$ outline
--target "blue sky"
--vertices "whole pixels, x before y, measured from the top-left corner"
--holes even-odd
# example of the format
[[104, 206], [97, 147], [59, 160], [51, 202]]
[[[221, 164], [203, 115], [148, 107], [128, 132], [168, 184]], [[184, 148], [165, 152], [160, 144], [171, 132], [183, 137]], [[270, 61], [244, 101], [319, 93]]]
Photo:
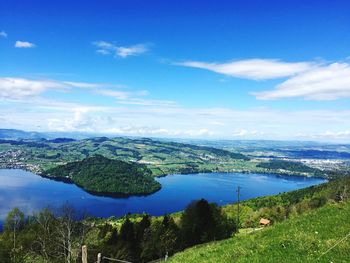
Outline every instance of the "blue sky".
[[350, 141], [350, 30], [349, 1], [177, 1], [173, 3], [167, 1], [0, 1], [0, 119], [2, 128], [18, 128], [28, 130], [97, 132], [115, 135], [134, 135], [138, 136], [243, 139], [285, 139]]

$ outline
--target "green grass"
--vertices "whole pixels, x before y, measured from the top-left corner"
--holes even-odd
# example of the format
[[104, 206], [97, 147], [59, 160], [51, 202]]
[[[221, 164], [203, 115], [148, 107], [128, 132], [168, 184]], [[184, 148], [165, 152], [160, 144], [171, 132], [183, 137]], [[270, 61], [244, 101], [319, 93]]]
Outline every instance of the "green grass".
[[287, 220], [265, 229], [247, 234], [243, 233], [229, 239], [197, 246], [176, 254], [169, 261], [174, 263], [179, 262], [183, 263], [200, 262], [270, 262], [294, 262], [350, 262], [350, 237], [325, 254], [321, 255], [325, 252], [345, 236], [350, 233], [350, 201], [346, 203], [332, 203], [313, 211]]

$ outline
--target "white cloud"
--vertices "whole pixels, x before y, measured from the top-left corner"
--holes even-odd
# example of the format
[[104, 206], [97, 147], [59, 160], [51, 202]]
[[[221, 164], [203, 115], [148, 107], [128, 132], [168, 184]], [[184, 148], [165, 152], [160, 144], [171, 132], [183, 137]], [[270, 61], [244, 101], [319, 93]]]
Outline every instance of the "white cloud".
[[131, 99], [117, 101], [120, 104], [139, 105], [142, 106], [175, 106], [177, 105], [176, 102], [168, 100], [156, 100], [137, 98], [129, 98]]
[[20, 78], [0, 78], [0, 99], [23, 99], [36, 96], [40, 94], [46, 90], [51, 88], [55, 89], [65, 87], [61, 83], [53, 81], [46, 80], [40, 81], [36, 81]]
[[[0, 76], [0, 100], [24, 100], [28, 98], [33, 98], [38, 96], [49, 90], [70, 91], [74, 88], [81, 88], [88, 89], [90, 93], [115, 98], [118, 104], [146, 106], [176, 106], [175, 101], [163, 100], [153, 100], [144, 97], [149, 95], [148, 91], [144, 90], [136, 91], [130, 91], [124, 90], [128, 87], [121, 85], [117, 85], [105, 83], [99, 83], [77, 82], [69, 81], [47, 80], [33, 80], [22, 78], [11, 78], [7, 77], [1, 78]], [[105, 89], [107, 88], [115, 88], [113, 89]]]
[[350, 140], [350, 129], [348, 130], [339, 131], [333, 130], [326, 130], [325, 132], [317, 133], [305, 133], [299, 132], [294, 136], [300, 139], [309, 140], [338, 141], [345, 141], [349, 142]]
[[[86, 88], [90, 88], [90, 89], [103, 87], [107, 86], [111, 86], [110, 84], [98, 83], [94, 83], [80, 82], [62, 81], [61, 83], [65, 85], [67, 85], [71, 87]], [[119, 85], [116, 86], [119, 87]]]
[[138, 44], [140, 45], [136, 45], [127, 47], [118, 47], [116, 51], [116, 55], [120, 57], [125, 58], [129, 56], [136, 56], [144, 53], [148, 51], [147, 47], [145, 45], [141, 44]]
[[233, 137], [247, 137], [262, 136], [266, 134], [262, 132], [260, 132], [255, 130], [249, 131], [245, 129], [242, 129], [237, 131], [232, 134]]
[[344, 131], [327, 131], [323, 133], [319, 134], [319, 137], [323, 138], [338, 139], [350, 139], [350, 130], [346, 130]]
[[149, 95], [148, 91], [142, 90], [144, 91], [137, 91], [133, 92], [117, 90], [102, 89], [100, 90], [96, 90], [95, 93], [105, 96], [112, 97], [116, 99], [119, 104], [139, 105], [148, 106], [171, 106], [171, 105], [175, 106], [177, 104], [173, 101], [165, 100], [154, 100], [141, 98], [148, 95]]
[[3, 38], [7, 38], [7, 33], [4, 31], [0, 31], [0, 39], [2, 37]]
[[[0, 104], [0, 116], [2, 127], [23, 128], [27, 130], [35, 130], [39, 125], [42, 130], [59, 131], [87, 131], [97, 133], [108, 133], [112, 134], [166, 137], [185, 137], [239, 139], [296, 139], [333, 140], [328, 132], [328, 137], [320, 137], [320, 131], [331, 131], [337, 134], [337, 141], [350, 141], [350, 138], [345, 137], [346, 131], [350, 131], [350, 110], [337, 111], [333, 110], [307, 110], [303, 111], [293, 110], [287, 110], [281, 111], [269, 109], [257, 109], [237, 110], [226, 108], [192, 108], [165, 105], [159, 106], [152, 106], [136, 105], [132, 107], [120, 105], [110, 106], [102, 105], [85, 105], [69, 102], [49, 101], [39, 97], [16, 102], [6, 101]], [[300, 134], [310, 135], [301, 138]], [[217, 125], [216, 121], [226, 125]], [[236, 127], [245, 127], [240, 130]]]
[[212, 63], [193, 61], [187, 61], [179, 63], [174, 63], [177, 65], [196, 68], [205, 69], [218, 73], [234, 77], [241, 78], [251, 79], [256, 80], [263, 80], [279, 78], [292, 76], [299, 73], [309, 70], [314, 67], [314, 63], [306, 62], [297, 62], [293, 63], [289, 62], [284, 62], [279, 60], [267, 59], [250, 59], [246, 60], [241, 60], [225, 63]]
[[116, 46], [113, 44], [108, 42], [102, 41], [96, 41], [98, 42], [94, 42], [93, 44], [98, 47], [105, 50], [114, 50]]
[[197, 137], [210, 136], [214, 135], [214, 132], [211, 131], [205, 128], [201, 128], [203, 129], [195, 130], [188, 130], [184, 132], [184, 135], [187, 135], [193, 137]]
[[36, 45], [33, 43], [25, 41], [16, 41], [15, 43], [15, 47], [18, 48], [34, 48]]
[[282, 78], [288, 78], [271, 90], [255, 92], [250, 93], [260, 100], [269, 100], [287, 98], [303, 98], [309, 100], [333, 100], [341, 98], [350, 98], [350, 64], [347, 62], [325, 63], [307, 62], [299, 62], [291, 63], [278, 60], [264, 59], [251, 59], [249, 60], [243, 60], [226, 63], [210, 63], [194, 61], [188, 61], [180, 63], [176, 63], [176, 65], [205, 69], [238, 78], [245, 78], [255, 80], [264, 80]]
[[102, 95], [106, 96], [113, 97], [119, 100], [124, 100], [128, 99], [131, 95], [130, 92], [123, 91], [117, 90], [110, 90], [105, 89], [101, 90], [97, 90], [96, 93]]
[[[148, 99], [148, 91], [134, 91], [124, 87], [119, 89], [110, 84], [51, 80], [32, 80], [21, 78], [0, 78], [0, 118], [2, 127], [36, 130], [40, 126], [42, 130], [59, 131], [85, 131], [101, 133], [107, 132], [113, 134], [170, 137], [184, 137], [242, 139], [306, 139], [350, 141], [348, 134], [350, 130], [350, 110], [277, 110], [265, 108], [257, 108], [242, 110], [238, 110], [227, 108], [209, 108], [183, 107], [174, 102]], [[50, 90], [66, 91], [73, 92], [69, 102], [59, 101], [55, 95], [45, 91]], [[116, 100], [115, 104], [95, 97], [99, 94]], [[93, 101], [93, 104], [82, 104], [81, 94], [85, 90], [84, 101]], [[78, 93], [74, 93], [76, 89], [80, 89]]]
[[124, 58], [131, 56], [135, 56], [140, 55], [148, 51], [148, 46], [145, 44], [140, 44], [129, 46], [118, 46], [112, 43], [111, 43], [104, 41], [98, 41], [93, 43], [98, 49], [95, 51], [99, 54], [103, 55], [107, 55], [114, 54], [114, 55], [119, 57]]
[[235, 137], [240, 137], [244, 136], [248, 134], [248, 131], [244, 129], [241, 130], [233, 133], [234, 138]]
[[78, 82], [65, 81], [49, 80], [33, 80], [22, 78], [15, 78], [7, 77], [1, 78], [0, 76], [0, 99], [4, 99], [19, 100], [31, 97], [37, 96], [50, 89], [61, 90], [66, 90], [70, 88], [97, 88], [107, 86], [114, 86], [109, 84], [92, 83]]
[[103, 55], [108, 55], [112, 53], [108, 50], [104, 49], [99, 49], [95, 51], [98, 52], [96, 53]]
[[317, 67], [305, 72], [299, 74], [287, 80], [280, 84], [273, 90], [251, 93], [257, 97], [257, 99], [266, 100], [301, 97], [310, 100], [334, 100], [339, 98], [350, 97], [350, 65], [347, 63], [333, 63], [331, 64]]

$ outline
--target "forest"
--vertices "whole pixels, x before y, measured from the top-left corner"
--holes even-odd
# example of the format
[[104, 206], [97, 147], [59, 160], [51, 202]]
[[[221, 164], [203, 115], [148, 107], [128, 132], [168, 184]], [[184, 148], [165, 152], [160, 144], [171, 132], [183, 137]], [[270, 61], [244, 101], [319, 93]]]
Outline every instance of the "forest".
[[87, 191], [95, 193], [106, 194], [122, 194], [126, 195], [135, 194], [147, 194], [152, 193], [160, 189], [161, 185], [151, 176], [151, 172], [145, 165], [134, 163], [130, 163], [118, 160], [109, 159], [99, 155], [96, 156], [83, 159], [85, 160], [68, 163], [48, 170], [43, 174], [48, 177], [69, 179], [73, 182]]
[[146, 214], [138, 216], [127, 215], [121, 219], [118, 225], [112, 224], [106, 221], [102, 224], [98, 219], [84, 218], [68, 204], [54, 210], [45, 209], [27, 218], [18, 208], [13, 209], [7, 216], [4, 226], [4, 231], [0, 236], [0, 259], [1, 263], [14, 262], [81, 262], [81, 245], [88, 244], [90, 262], [95, 262], [97, 252], [110, 257], [135, 262], [146, 262], [163, 257], [197, 244], [223, 239], [229, 237], [237, 230], [235, 222], [227, 217], [217, 205], [209, 203], [203, 199], [191, 203], [178, 219], [168, 215], [161, 217], [152, 217]]
[[302, 163], [293, 161], [277, 160], [271, 160], [268, 162], [263, 162], [258, 164], [257, 167], [264, 168], [269, 170], [272, 171], [282, 169], [280, 170], [285, 170], [297, 172], [302, 173], [313, 174], [314, 176], [325, 177], [325, 173], [318, 169], [310, 167]]

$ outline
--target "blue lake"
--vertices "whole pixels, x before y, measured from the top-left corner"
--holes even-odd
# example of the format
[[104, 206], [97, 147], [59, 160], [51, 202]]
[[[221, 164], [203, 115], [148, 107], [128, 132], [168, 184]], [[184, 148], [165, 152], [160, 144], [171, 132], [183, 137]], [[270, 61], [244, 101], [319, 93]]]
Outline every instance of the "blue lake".
[[17, 207], [27, 214], [37, 211], [47, 206], [58, 207], [67, 202], [79, 210], [83, 210], [90, 215], [100, 217], [119, 216], [129, 213], [148, 213], [152, 215], [161, 215], [184, 209], [191, 201], [203, 198], [221, 205], [236, 201], [236, 187], [241, 186], [241, 200], [262, 196], [270, 195], [302, 188], [323, 183], [325, 179], [282, 176], [267, 174], [218, 173], [181, 175], [170, 175], [157, 179], [162, 185], [162, 189], [154, 194], [146, 196], [136, 196], [121, 198], [104, 197], [91, 195], [75, 185], [47, 179], [26, 171], [13, 169], [0, 169], [0, 224], [12, 208]]

